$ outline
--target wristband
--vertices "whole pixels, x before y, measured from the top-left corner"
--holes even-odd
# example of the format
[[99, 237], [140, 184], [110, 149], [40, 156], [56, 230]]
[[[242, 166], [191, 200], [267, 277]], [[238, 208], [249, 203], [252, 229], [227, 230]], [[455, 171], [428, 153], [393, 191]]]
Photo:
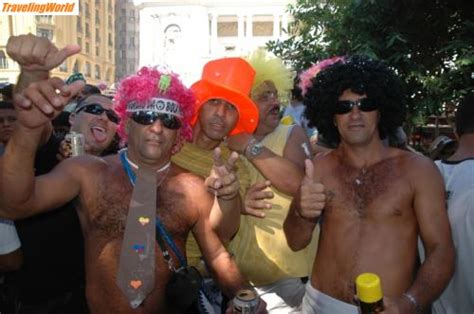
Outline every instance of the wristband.
[[408, 293], [403, 293], [402, 296], [406, 297], [413, 305], [415, 309], [415, 313], [420, 314], [422, 314], [422, 308], [414, 296]]

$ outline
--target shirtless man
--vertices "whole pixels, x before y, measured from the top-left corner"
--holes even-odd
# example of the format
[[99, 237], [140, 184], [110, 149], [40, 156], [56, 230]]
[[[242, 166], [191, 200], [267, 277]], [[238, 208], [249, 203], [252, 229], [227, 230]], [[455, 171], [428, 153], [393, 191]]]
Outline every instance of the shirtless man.
[[[119, 156], [115, 155], [102, 158], [87, 155], [65, 160], [48, 174], [35, 178], [32, 171], [35, 152], [45, 125], [58, 115], [66, 103], [83, 87], [83, 83], [79, 81], [67, 86], [58, 78], [51, 78], [30, 84], [17, 99], [18, 120], [19, 124], [4, 155], [1, 183], [1, 216], [12, 219], [35, 215], [75, 199], [85, 241], [86, 291], [89, 307], [92, 313], [169, 313], [173, 311], [165, 297], [165, 288], [172, 274], [157, 244], [155, 242], [155, 278], [152, 290], [139, 306], [133, 309], [116, 282], [123, 236], [132, 192], [131, 175], [126, 172]], [[183, 252], [189, 231], [193, 232], [204, 256], [222, 289], [229, 297], [233, 297], [237, 290], [245, 285], [234, 263], [209, 224], [209, 213], [214, 197], [207, 191], [202, 179], [170, 163], [171, 153], [176, 152], [179, 142], [191, 135], [190, 120], [193, 110], [194, 100], [189, 90], [185, 88], [175, 75], [169, 75], [165, 81], [172, 88], [162, 88], [161, 76], [166, 76], [154, 69], [144, 67], [138, 74], [122, 81], [116, 96], [117, 108], [122, 117], [118, 130], [124, 141], [128, 140], [128, 151], [123, 153], [133, 173], [137, 172], [135, 166], [156, 170], [165, 169], [157, 181], [156, 215], [169, 233], [178, 249]], [[160, 109], [154, 105], [157, 97], [175, 104], [171, 109]], [[174, 268], [180, 267], [177, 256], [170, 250]]]
[[[449, 224], [446, 213], [442, 180], [433, 163], [422, 156], [383, 145], [381, 139], [395, 130], [404, 120], [403, 95], [400, 82], [392, 71], [379, 62], [360, 56], [346, 59], [329, 67], [317, 75], [306, 95], [307, 116], [326, 138], [339, 143], [335, 150], [306, 162], [306, 174], [301, 186], [299, 196], [295, 198], [284, 224], [284, 228], [288, 243], [293, 250], [300, 250], [309, 243], [313, 229], [319, 221], [321, 228], [319, 245], [310, 280], [307, 285], [303, 305], [303, 313], [358, 313], [354, 300], [354, 279], [362, 272], [372, 272], [380, 275], [385, 299], [385, 313], [419, 313], [443, 291], [453, 273], [454, 253]], [[417, 235], [422, 237], [428, 257], [415, 274], [417, 257]], [[325, 190], [326, 205], [322, 206], [316, 202], [324, 198], [316, 193]]]

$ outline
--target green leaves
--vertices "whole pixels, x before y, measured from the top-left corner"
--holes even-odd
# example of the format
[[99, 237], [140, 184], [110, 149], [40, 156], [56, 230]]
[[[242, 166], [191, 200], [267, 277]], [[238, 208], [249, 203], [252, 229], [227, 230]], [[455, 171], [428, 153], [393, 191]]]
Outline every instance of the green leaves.
[[408, 95], [412, 96], [408, 108], [413, 117], [426, 116], [435, 113], [439, 113], [444, 103], [456, 102], [459, 97], [474, 88], [474, 1], [455, 0], [328, 0], [297, 0], [295, 4], [288, 7], [295, 20], [289, 25], [290, 37], [284, 41], [271, 41], [266, 45], [272, 52], [281, 57], [298, 71], [303, 70], [319, 60], [336, 55], [363, 54], [384, 60], [395, 69], [406, 83]]

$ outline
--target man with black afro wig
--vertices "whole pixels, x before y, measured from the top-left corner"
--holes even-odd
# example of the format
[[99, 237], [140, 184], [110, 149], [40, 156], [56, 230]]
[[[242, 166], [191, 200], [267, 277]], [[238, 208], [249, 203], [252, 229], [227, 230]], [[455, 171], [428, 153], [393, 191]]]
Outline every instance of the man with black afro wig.
[[[362, 56], [356, 56], [342, 59], [324, 68], [313, 78], [305, 96], [306, 113], [308, 118], [328, 140], [337, 144], [335, 149], [305, 161], [305, 174], [299, 190], [292, 203], [284, 224], [286, 239], [291, 249], [297, 251], [306, 247], [311, 242], [313, 229], [320, 223], [320, 234], [317, 252], [302, 304], [302, 312], [323, 314], [344, 313], [359, 313], [354, 297], [360, 273], [377, 273], [383, 287], [385, 313], [420, 313], [439, 296], [447, 285], [453, 273], [454, 263], [454, 249], [445, 204], [445, 196], [442, 178], [434, 163], [424, 156], [384, 145], [382, 138], [393, 132], [402, 124], [404, 117], [404, 95], [401, 85], [394, 72], [382, 63]], [[417, 268], [419, 238], [421, 237], [426, 254], [424, 262]], [[372, 304], [377, 299], [365, 300], [361, 294], [359, 299]]]
[[394, 134], [405, 118], [405, 96], [401, 81], [392, 70], [385, 66], [382, 62], [374, 60], [364, 56], [351, 56], [328, 67], [315, 76], [305, 95], [304, 103], [306, 107], [305, 114], [311, 126], [315, 126], [328, 142], [336, 144], [340, 143], [340, 136], [337, 128], [332, 121], [335, 113], [335, 104], [343, 91], [349, 89], [360, 95], [365, 95], [376, 102], [380, 117], [378, 127], [380, 135], [382, 139], [390, 134]]

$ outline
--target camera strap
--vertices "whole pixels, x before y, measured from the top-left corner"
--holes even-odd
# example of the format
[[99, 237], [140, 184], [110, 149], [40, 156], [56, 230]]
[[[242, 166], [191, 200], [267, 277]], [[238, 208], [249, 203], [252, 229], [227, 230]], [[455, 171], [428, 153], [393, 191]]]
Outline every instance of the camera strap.
[[169, 234], [157, 216], [156, 218], [156, 238], [162, 252], [163, 256], [167, 262], [170, 270], [175, 272], [178, 270], [174, 267], [172, 259], [165, 245], [164, 241], [166, 241], [177, 257], [179, 261], [182, 268], [187, 266], [186, 260], [179, 250]]

